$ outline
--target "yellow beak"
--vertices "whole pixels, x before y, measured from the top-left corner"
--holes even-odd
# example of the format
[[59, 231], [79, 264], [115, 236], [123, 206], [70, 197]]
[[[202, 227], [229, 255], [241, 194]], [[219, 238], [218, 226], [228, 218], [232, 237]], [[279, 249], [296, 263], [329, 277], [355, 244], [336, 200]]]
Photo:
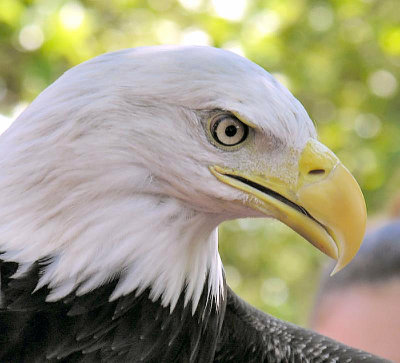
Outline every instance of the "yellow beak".
[[362, 193], [356, 181], [350, 173], [330, 150], [316, 140], [311, 139], [307, 144], [301, 154], [298, 167], [298, 180], [297, 185], [288, 185], [276, 178], [272, 179], [261, 175], [215, 166], [210, 167], [211, 172], [221, 181], [245, 192], [252, 196], [246, 203], [253, 208], [272, 216], [286, 224], [327, 255], [337, 260], [333, 273], [337, 272], [349, 263], [356, 254], [361, 244], [365, 232], [366, 222], [366, 207]]

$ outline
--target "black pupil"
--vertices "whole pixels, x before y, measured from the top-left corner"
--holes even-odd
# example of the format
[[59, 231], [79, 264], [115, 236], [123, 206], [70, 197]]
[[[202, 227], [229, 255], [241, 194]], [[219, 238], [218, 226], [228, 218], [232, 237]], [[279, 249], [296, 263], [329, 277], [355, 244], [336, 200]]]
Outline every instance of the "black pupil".
[[226, 127], [225, 132], [226, 136], [231, 137], [235, 136], [237, 132], [237, 127], [233, 125], [228, 125], [230, 126]]

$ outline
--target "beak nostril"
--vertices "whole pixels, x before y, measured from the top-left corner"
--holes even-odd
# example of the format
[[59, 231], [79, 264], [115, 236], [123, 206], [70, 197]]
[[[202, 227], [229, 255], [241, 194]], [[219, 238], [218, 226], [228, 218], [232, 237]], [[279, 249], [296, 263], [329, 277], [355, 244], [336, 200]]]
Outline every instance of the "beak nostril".
[[313, 169], [315, 170], [311, 170], [307, 173], [310, 175], [321, 175], [325, 173], [325, 170], [323, 169]]

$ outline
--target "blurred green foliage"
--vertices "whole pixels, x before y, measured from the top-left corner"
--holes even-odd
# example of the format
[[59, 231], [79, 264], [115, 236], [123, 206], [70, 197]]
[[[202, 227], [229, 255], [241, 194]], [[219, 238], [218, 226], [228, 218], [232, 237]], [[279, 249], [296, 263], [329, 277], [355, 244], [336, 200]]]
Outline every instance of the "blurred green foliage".
[[[321, 141], [334, 150], [359, 181], [365, 194], [370, 214], [376, 212], [388, 202], [396, 192], [400, 183], [400, 138], [398, 82], [400, 62], [400, 16], [398, 0], [334, 0], [330, 1], [290, 0], [86, 0], [79, 1], [57, 0], [0, 0], [0, 114], [0, 129], [42, 90], [70, 67], [104, 52], [130, 47], [155, 44], [205, 44], [226, 48], [246, 56], [272, 73], [300, 99], [317, 125]], [[252, 303], [276, 316], [301, 324], [305, 323], [320, 266], [324, 260], [323, 256], [286, 227], [276, 222], [242, 220], [225, 223], [221, 229], [221, 253], [226, 269], [228, 281], [239, 294]]]

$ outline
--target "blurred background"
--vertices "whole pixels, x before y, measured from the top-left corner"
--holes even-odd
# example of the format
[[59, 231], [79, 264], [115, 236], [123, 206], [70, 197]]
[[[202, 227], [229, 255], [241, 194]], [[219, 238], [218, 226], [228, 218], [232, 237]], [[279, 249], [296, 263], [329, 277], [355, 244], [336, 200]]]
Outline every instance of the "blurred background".
[[[330, 1], [288, 0], [93, 0], [78, 1], [58, 0], [0, 0], [0, 133], [47, 86], [69, 68], [98, 54], [123, 48], [157, 44], [191, 44], [210, 45], [227, 49], [247, 57], [268, 70], [302, 102], [317, 125], [320, 140], [336, 153], [360, 183], [366, 198], [370, 218], [384, 217], [385, 209], [399, 189], [400, 179], [400, 125], [399, 75], [400, 71], [400, 14], [397, 0], [334, 0]], [[246, 300], [277, 317], [306, 326], [321, 267], [327, 260], [323, 255], [285, 226], [277, 222], [261, 220], [241, 220], [224, 223], [220, 230], [221, 244], [220, 250], [230, 286]]]

